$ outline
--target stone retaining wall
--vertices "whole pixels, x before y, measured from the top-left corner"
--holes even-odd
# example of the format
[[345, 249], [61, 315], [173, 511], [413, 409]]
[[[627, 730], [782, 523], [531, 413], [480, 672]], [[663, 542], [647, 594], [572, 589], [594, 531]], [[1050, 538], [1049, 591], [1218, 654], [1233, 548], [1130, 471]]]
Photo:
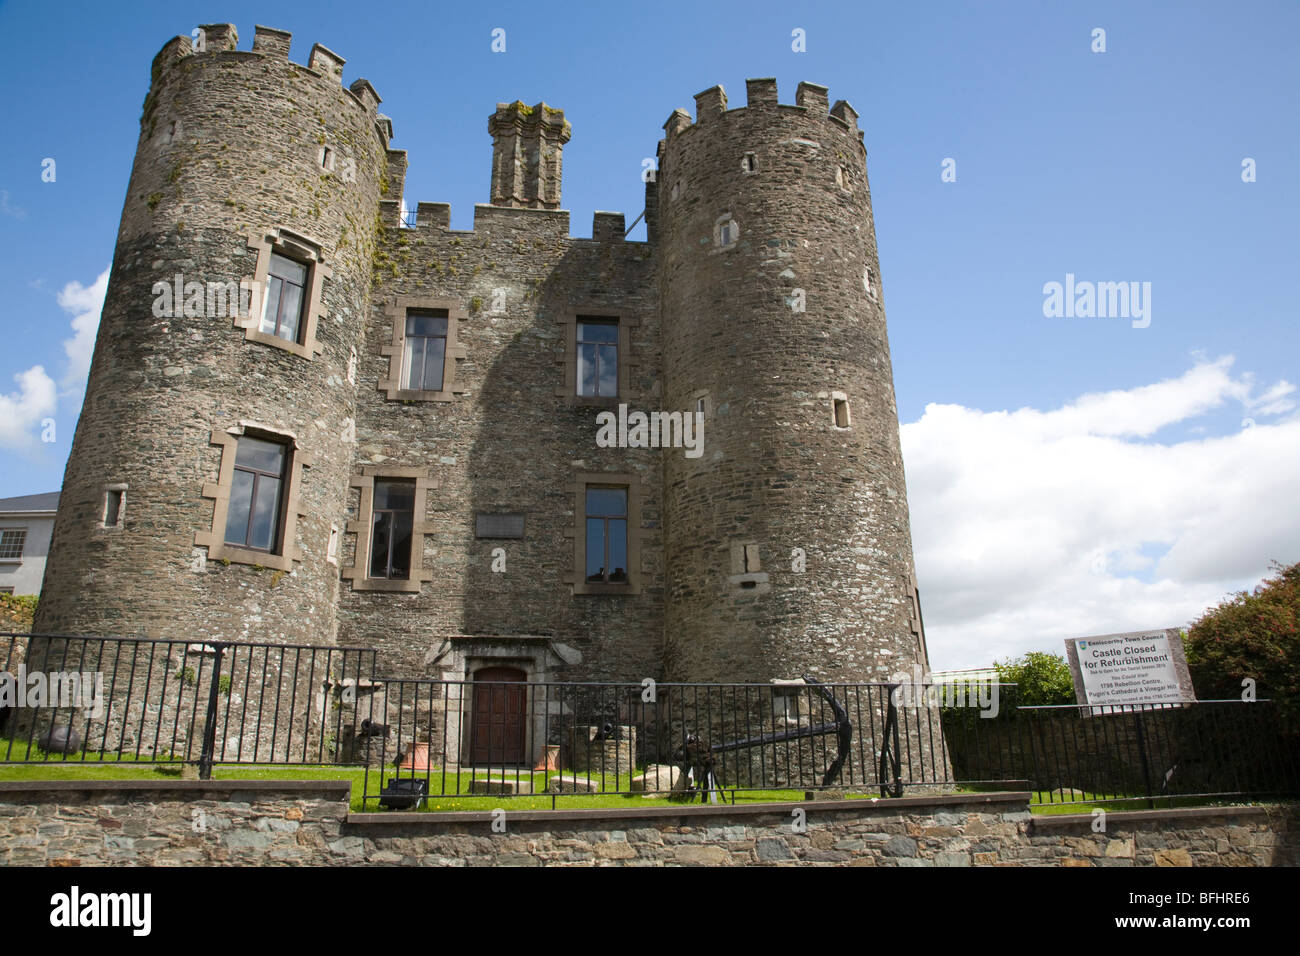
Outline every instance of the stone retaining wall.
[[884, 800], [856, 799], [736, 807], [684, 806], [606, 810], [506, 811], [504, 833], [493, 832], [493, 813], [348, 814], [348, 783], [305, 781], [13, 781], [0, 783], [0, 865], [605, 865], [1126, 866], [1274, 866], [1300, 863], [1300, 805], [1109, 813], [1104, 832], [1092, 833], [1092, 815], [1031, 816], [1024, 792]]

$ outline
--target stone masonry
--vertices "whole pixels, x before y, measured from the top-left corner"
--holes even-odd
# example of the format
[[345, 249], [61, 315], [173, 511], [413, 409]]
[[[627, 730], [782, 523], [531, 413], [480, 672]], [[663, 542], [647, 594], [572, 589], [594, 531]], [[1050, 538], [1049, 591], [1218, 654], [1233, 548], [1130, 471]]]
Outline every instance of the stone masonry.
[[[1295, 804], [1109, 814], [1106, 833], [1093, 833], [1090, 815], [1058, 819], [1029, 814], [1026, 793], [811, 802], [762, 806], [646, 808], [635, 810], [512, 811], [506, 808], [506, 833], [494, 833], [489, 812], [348, 814], [348, 784], [313, 781], [73, 781], [65, 782], [0, 782], [0, 865], [189, 865], [676, 866], [684, 865], [953, 866], [1285, 866], [1300, 863], [1300, 832]], [[794, 811], [804, 811], [806, 828], [793, 826]]]
[[[198, 44], [177, 36], [155, 58], [83, 410], [69, 460], [35, 630], [46, 633], [361, 646], [379, 651], [381, 672], [470, 681], [484, 667], [513, 669], [523, 680], [660, 680], [764, 682], [809, 673], [824, 681], [874, 681], [928, 662], [919, 625], [906, 493], [862, 133], [853, 107], [807, 82], [783, 105], [773, 79], [747, 82], [748, 106], [730, 109], [720, 86], [697, 95], [696, 118], [675, 110], [659, 145], [659, 175], [646, 185], [647, 242], [629, 242], [623, 213], [596, 212], [590, 237], [574, 237], [560, 199], [562, 152], [572, 133], [562, 111], [545, 104], [499, 103], [488, 121], [493, 144], [489, 203], [475, 206], [473, 230], [451, 230], [449, 206], [422, 201], [404, 218], [405, 151], [390, 148], [394, 127], [366, 79], [342, 86], [344, 59], [317, 43], [305, 66], [288, 60], [289, 34], [258, 26], [250, 51], [229, 24], [210, 24]], [[274, 546], [259, 553], [226, 540], [237, 446], [251, 437], [287, 450]], [[597, 446], [597, 413], [630, 410], [704, 415], [703, 454], [689, 459], [682, 448]], [[595, 485], [627, 492], [627, 579], [590, 583], [584, 564], [586, 489]], [[376, 482], [409, 481], [415, 494], [410, 573], [371, 576]], [[302, 332], [290, 342], [259, 329], [271, 255], [287, 256], [306, 270]], [[599, 317], [615, 328], [617, 394], [583, 395], [575, 383], [580, 318]], [[443, 373], [438, 391], [411, 390], [406, 319], [431, 308], [447, 319]], [[248, 286], [249, 309], [232, 314], [211, 293]], [[512, 515], [519, 532], [489, 537], [481, 517]], [[122, 522], [106, 527], [105, 494], [123, 493]]]

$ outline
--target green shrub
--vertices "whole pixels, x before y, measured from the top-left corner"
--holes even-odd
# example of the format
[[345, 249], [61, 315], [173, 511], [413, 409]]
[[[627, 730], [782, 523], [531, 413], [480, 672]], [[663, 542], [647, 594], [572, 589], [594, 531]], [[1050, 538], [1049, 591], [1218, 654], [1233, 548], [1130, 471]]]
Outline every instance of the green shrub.
[[1062, 655], [1045, 652], [1029, 652], [1019, 658], [1005, 662], [994, 662], [1000, 682], [1017, 684], [1016, 703], [1023, 706], [1070, 704], [1076, 701], [1070, 669]]
[[1204, 699], [1241, 699], [1244, 679], [1254, 679], [1256, 697], [1276, 699], [1284, 710], [1294, 713], [1300, 706], [1300, 562], [1287, 567], [1274, 563], [1275, 575], [1266, 579], [1251, 592], [1242, 591], [1209, 610], [1191, 625], [1185, 636], [1186, 657], [1198, 698]]
[[0, 630], [11, 630], [23, 632], [29, 632], [31, 628], [39, 598], [35, 595], [22, 595], [0, 594]]

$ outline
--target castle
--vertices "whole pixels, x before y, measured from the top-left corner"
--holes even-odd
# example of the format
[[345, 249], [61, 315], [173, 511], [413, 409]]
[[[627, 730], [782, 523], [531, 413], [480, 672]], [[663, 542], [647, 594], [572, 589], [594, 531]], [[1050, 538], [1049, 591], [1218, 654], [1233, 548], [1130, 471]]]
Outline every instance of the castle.
[[905, 485], [862, 133], [853, 107], [807, 82], [783, 105], [773, 79], [748, 80], [746, 107], [730, 109], [721, 86], [697, 94], [695, 119], [678, 109], [668, 119], [645, 200], [646, 242], [629, 242], [623, 213], [596, 212], [590, 238], [574, 238], [560, 200], [562, 151], [572, 132], [560, 109], [501, 103], [488, 121], [493, 143], [490, 203], [476, 206], [472, 231], [451, 230], [448, 205], [420, 202], [410, 217], [402, 201], [407, 160], [369, 82], [340, 83], [344, 60], [318, 43], [305, 67], [289, 61], [290, 34], [258, 26], [251, 50], [238, 50], [235, 27], [218, 23], [167, 43], [155, 59], [84, 403], [65, 477], [35, 630], [39, 632], [375, 647], [385, 672], [457, 679], [756, 681], [810, 674], [827, 681], [871, 681], [927, 663], [914, 572]]

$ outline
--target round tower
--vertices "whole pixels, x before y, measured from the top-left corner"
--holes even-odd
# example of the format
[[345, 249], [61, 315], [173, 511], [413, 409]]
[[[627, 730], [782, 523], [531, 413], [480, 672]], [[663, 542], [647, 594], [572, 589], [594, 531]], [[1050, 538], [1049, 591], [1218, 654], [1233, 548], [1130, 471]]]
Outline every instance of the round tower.
[[387, 120], [375, 112], [380, 99], [364, 79], [341, 87], [343, 59], [317, 44], [306, 67], [289, 62], [290, 34], [258, 26], [252, 50], [238, 50], [234, 26], [218, 23], [167, 43], [155, 59], [83, 408], [69, 459], [36, 624], [38, 632], [325, 643], [334, 637], [337, 560], [354, 441], [355, 361], [368, 309], [377, 214], [387, 175]]
[[667, 556], [666, 675], [669, 680], [761, 682], [809, 673], [824, 681], [878, 681], [926, 661], [915, 596], [908, 509], [864, 150], [853, 107], [842, 101], [829, 109], [826, 88], [801, 82], [795, 106], [779, 104], [774, 79], [748, 80], [748, 106], [728, 111], [721, 86], [698, 94], [696, 122], [678, 109], [665, 126], [657, 184], [666, 408], [704, 413], [703, 453], [697, 458], [665, 452], [665, 549]]

